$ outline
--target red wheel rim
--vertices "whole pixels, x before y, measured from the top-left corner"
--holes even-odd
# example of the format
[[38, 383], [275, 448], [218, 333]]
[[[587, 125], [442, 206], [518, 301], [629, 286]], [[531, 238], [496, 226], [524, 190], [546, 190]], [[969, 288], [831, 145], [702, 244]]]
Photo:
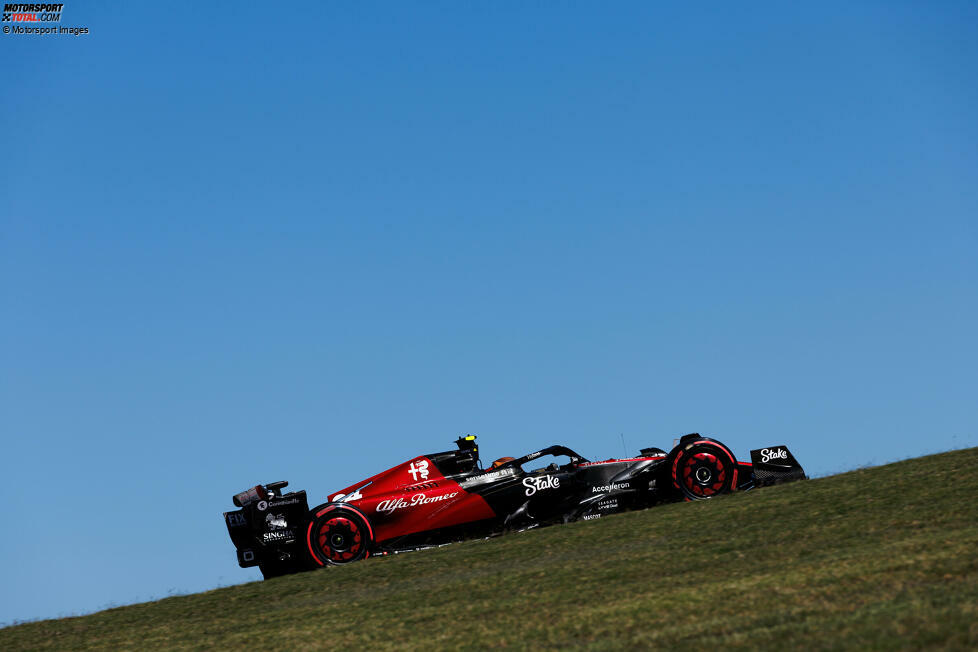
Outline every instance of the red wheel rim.
[[319, 549], [323, 555], [331, 561], [339, 563], [355, 560], [364, 551], [364, 539], [360, 527], [356, 521], [347, 517], [338, 515], [323, 522], [315, 533]]
[[715, 454], [707, 452], [699, 452], [685, 458], [681, 465], [681, 480], [685, 489], [694, 496], [706, 498], [720, 493], [724, 488], [727, 475], [726, 467]]

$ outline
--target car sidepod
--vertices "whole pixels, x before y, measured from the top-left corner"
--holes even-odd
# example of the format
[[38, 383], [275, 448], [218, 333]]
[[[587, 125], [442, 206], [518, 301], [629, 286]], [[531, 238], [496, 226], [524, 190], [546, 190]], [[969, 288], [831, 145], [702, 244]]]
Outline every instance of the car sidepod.
[[576, 472], [576, 478], [580, 491], [578, 502], [568, 520], [591, 520], [613, 513], [646, 507], [656, 502], [660, 483], [659, 475], [666, 458], [665, 454], [646, 457], [600, 462], [590, 462], [579, 465]]

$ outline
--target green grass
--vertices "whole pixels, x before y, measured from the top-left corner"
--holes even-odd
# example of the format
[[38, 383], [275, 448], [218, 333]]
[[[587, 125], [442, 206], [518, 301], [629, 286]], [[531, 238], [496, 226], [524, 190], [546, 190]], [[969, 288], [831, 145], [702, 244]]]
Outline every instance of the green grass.
[[22, 624], [0, 630], [0, 649], [236, 648], [257, 649], [425, 649], [507, 647], [679, 648], [684, 649], [976, 649], [978, 638], [978, 449], [969, 449], [696, 503], [685, 503], [403, 555], [104, 611], [87, 616]]

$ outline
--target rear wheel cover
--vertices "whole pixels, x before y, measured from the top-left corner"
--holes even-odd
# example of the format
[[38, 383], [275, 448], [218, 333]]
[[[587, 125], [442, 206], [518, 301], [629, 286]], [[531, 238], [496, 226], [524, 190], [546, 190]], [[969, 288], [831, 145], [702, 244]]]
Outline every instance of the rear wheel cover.
[[349, 563], [366, 557], [372, 543], [372, 532], [365, 518], [357, 512], [350, 509], [337, 507], [320, 510], [310, 524], [307, 534], [307, 543], [309, 551], [313, 557], [320, 565]]

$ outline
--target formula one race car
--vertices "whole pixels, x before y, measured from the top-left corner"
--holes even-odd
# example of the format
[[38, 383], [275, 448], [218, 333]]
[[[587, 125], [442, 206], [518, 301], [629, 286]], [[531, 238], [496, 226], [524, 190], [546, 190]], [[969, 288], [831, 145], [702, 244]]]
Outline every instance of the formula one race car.
[[594, 519], [617, 512], [645, 508], [662, 502], [706, 499], [737, 490], [805, 478], [804, 471], [784, 445], [750, 451], [751, 462], [738, 462], [732, 452], [720, 442], [694, 433], [683, 437], [670, 453], [658, 448], [641, 449], [639, 457], [592, 462], [564, 446], [555, 445], [517, 458], [501, 458], [483, 470], [474, 435], [457, 439], [457, 450], [419, 456], [332, 494], [327, 502], [309, 510], [305, 491], [282, 493], [287, 481], [260, 485], [233, 496], [233, 503], [241, 509], [223, 514], [241, 567], [259, 566], [265, 578], [398, 552], [555, 523]]

